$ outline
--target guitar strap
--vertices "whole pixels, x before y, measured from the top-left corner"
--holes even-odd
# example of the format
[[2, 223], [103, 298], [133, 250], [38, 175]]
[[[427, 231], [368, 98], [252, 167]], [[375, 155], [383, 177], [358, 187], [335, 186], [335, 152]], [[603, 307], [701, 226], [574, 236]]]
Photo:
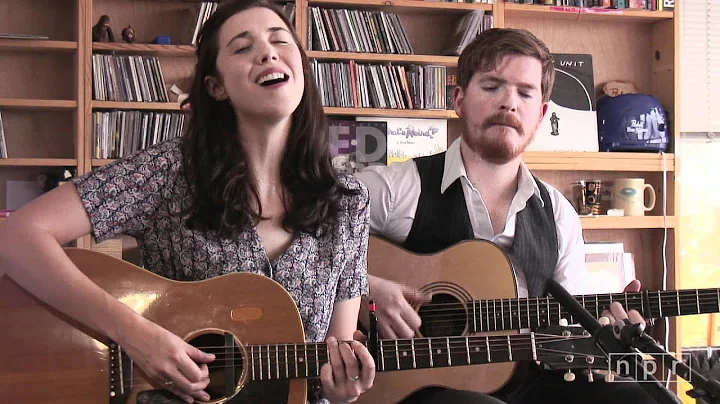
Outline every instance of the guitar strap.
[[[445, 161], [445, 152], [413, 159], [420, 174], [421, 191], [413, 224], [403, 247], [418, 254], [433, 254], [462, 241], [474, 238], [474, 232], [470, 220], [461, 182], [459, 177], [444, 193], [440, 192]], [[525, 208], [517, 214], [515, 236], [512, 245], [506, 251], [516, 271], [522, 271], [527, 284], [528, 292], [531, 297], [545, 296], [544, 285], [553, 273], [558, 261], [557, 234], [552, 204], [547, 188], [533, 175], [539, 189], [542, 201], [534, 194], [528, 201]]]

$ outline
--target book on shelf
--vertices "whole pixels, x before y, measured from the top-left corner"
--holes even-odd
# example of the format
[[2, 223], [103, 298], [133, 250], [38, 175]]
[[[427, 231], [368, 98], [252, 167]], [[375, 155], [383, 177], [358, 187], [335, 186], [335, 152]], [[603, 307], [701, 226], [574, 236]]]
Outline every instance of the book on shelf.
[[2, 116], [2, 111], [0, 111], [0, 158], [8, 158], [8, 156], [5, 136], [3, 119]]
[[92, 57], [93, 79], [93, 99], [101, 101], [144, 102], [170, 102], [161, 65], [158, 56], [118, 55], [94, 53]]
[[[194, 46], [197, 44], [199, 33], [202, 27], [212, 14], [214, 14], [218, 7], [218, 2], [205, 1], [200, 3], [193, 27], [193, 31], [191, 37], [190, 44]], [[282, 5], [282, 9], [285, 14], [294, 25], [295, 18], [296, 6], [294, 1], [289, 1]]]
[[7, 39], [30, 40], [47, 40], [50, 38], [47, 36], [40, 35], [24, 34], [16, 34], [4, 33], [0, 33], [0, 39]]
[[674, 6], [675, 0], [506, 0], [504, 1], [519, 4], [531, 4], [548, 6], [575, 7], [586, 9], [589, 11], [598, 10], [622, 10], [627, 9], [657, 11], [674, 11]]
[[308, 42], [310, 50], [344, 52], [399, 54], [414, 54], [413, 49], [398, 14], [379, 11], [344, 9], [332, 9], [310, 6], [308, 10], [309, 21], [308, 28]]
[[592, 55], [588, 54], [554, 54], [555, 81], [546, 113], [537, 129], [535, 137], [526, 151], [574, 151], [599, 152], [598, 129]]
[[355, 173], [370, 165], [387, 165], [387, 122], [370, 122], [356, 121], [352, 119], [328, 119], [329, 142], [333, 165], [338, 172]]
[[[495, 0], [420, 0], [423, 1], [446, 2], [468, 3], [472, 3], [491, 4], [495, 4]], [[504, 0], [499, 0], [502, 1]]]
[[329, 119], [328, 124], [330, 150], [333, 157], [333, 165], [339, 172], [356, 173], [370, 165], [387, 165], [408, 160], [412, 158], [430, 155], [445, 151], [447, 147], [447, 119], [437, 119], [366, 117], [359, 116], [354, 119]]
[[93, 144], [93, 158], [104, 159], [114, 159], [126, 157], [136, 152], [155, 144], [181, 136], [186, 120], [186, 114], [179, 112], [165, 112], [122, 110], [114, 111], [94, 111], [92, 116]]
[[382, 122], [387, 125], [386, 134], [386, 164], [390, 165], [394, 163], [406, 161], [412, 158], [436, 154], [447, 150], [448, 129], [447, 128], [447, 119], [405, 118], [375, 117], [357, 116], [356, 122]]
[[196, 18], [194, 28], [191, 39], [190, 43], [193, 45], [197, 45], [197, 41], [200, 30], [209, 17], [217, 10], [218, 4], [217, 2], [211, 2], [203, 1], [200, 5]]
[[492, 14], [483, 10], [476, 10], [466, 14], [461, 18], [449, 40], [448, 45], [442, 55], [455, 56], [459, 56], [464, 48], [478, 35], [484, 31], [493, 28], [494, 24], [494, 19]]
[[358, 63], [353, 60], [338, 62], [321, 62], [312, 58], [311, 68], [323, 105], [327, 107], [360, 108], [378, 108], [434, 110], [445, 110], [447, 106], [446, 87], [447, 70], [445, 66], [385, 63]]
[[636, 279], [635, 265], [632, 253], [624, 252], [624, 244], [621, 242], [589, 242], [584, 244], [585, 252], [585, 260], [588, 277], [587, 283], [592, 289], [586, 292], [591, 294], [615, 293], [623, 290], [632, 280]]

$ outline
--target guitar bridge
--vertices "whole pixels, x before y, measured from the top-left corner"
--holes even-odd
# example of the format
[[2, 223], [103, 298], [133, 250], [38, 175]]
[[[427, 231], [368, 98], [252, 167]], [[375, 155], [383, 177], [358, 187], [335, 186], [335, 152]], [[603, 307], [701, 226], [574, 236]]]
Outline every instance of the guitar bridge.
[[133, 387], [133, 368], [131, 359], [118, 344], [111, 340], [109, 341], [108, 380], [108, 396], [110, 404], [122, 404], [126, 403], [127, 399], [131, 392]]

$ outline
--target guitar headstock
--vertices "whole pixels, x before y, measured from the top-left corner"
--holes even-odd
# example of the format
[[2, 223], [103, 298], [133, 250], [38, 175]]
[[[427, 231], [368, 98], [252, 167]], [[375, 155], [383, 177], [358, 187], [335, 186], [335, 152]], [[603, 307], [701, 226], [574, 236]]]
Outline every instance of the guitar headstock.
[[587, 371], [589, 380], [592, 381], [592, 370], [603, 370], [608, 371], [610, 367], [606, 356], [595, 343], [595, 338], [582, 327], [568, 326], [551, 326], [535, 329], [535, 335], [537, 359], [554, 370], [567, 370], [565, 381], [573, 381], [575, 377], [571, 370]]

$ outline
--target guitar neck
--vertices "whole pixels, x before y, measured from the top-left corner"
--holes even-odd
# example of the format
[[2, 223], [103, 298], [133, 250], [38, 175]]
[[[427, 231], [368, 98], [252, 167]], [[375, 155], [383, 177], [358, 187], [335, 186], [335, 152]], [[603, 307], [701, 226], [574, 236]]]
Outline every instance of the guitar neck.
[[[475, 365], [537, 359], [535, 333], [501, 336], [492, 336], [442, 337], [390, 340], [378, 340], [376, 371], [393, 371]], [[248, 369], [250, 380], [270, 380], [319, 377], [321, 367], [329, 361], [328, 348], [325, 343], [309, 343], [305, 344], [279, 344], [247, 346], [249, 364]], [[227, 362], [222, 366], [231, 366]]]
[[[641, 313], [645, 318], [656, 318], [720, 312], [720, 289], [716, 288], [700, 289], [653, 291], [588, 295], [576, 295], [576, 300], [598, 319], [613, 300], [622, 303], [627, 310], [634, 309]], [[560, 319], [567, 319], [570, 324], [575, 323], [575, 319], [553, 297], [538, 297], [533, 298], [482, 300], [471, 301], [468, 309], [469, 323], [474, 332], [480, 332], [552, 326], [559, 324]]]

